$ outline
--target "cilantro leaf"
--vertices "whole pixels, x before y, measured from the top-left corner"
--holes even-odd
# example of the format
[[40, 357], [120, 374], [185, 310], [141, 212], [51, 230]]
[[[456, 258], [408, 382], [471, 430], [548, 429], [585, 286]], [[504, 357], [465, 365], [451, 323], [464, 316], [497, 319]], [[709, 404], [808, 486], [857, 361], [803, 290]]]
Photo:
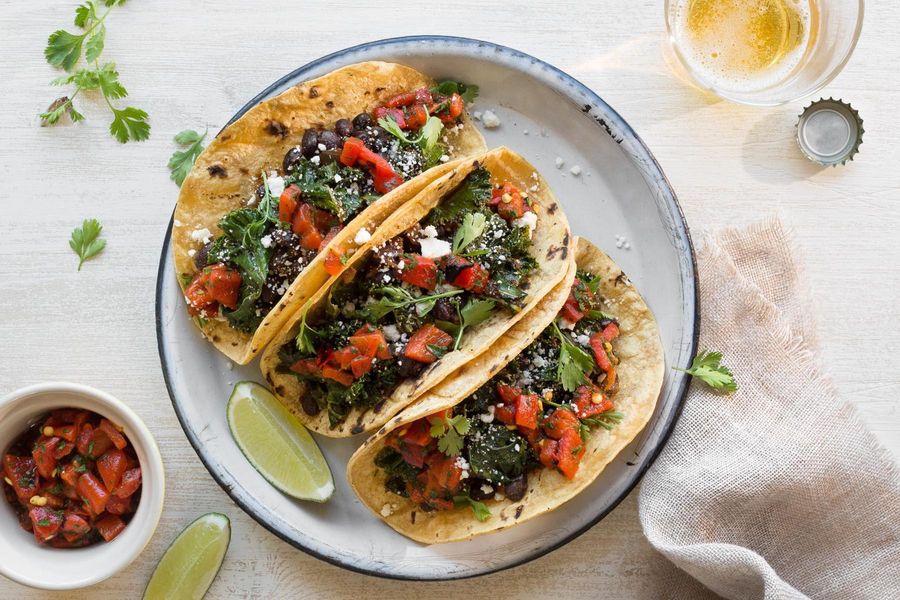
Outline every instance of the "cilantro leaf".
[[90, 63], [96, 61], [102, 52], [104, 47], [106, 29], [105, 25], [100, 24], [89, 37], [85, 46], [85, 60]]
[[478, 95], [479, 89], [478, 85], [466, 84], [451, 80], [446, 80], [431, 89], [433, 91], [449, 97], [454, 93], [458, 93], [467, 104], [473, 102]]
[[440, 119], [430, 115], [425, 124], [421, 129], [418, 137], [410, 139], [393, 118], [389, 116], [378, 119], [378, 124], [392, 135], [407, 145], [417, 145], [425, 158], [426, 166], [430, 167], [440, 162], [440, 158], [443, 154], [443, 148], [437, 143], [444, 126]]
[[690, 368], [684, 369], [673, 367], [674, 370], [685, 372], [699, 379], [714, 389], [730, 394], [736, 391], [738, 386], [730, 369], [726, 366], [721, 364], [722, 354], [719, 352], [707, 350], [696, 355]]
[[475, 240], [482, 235], [487, 223], [486, 217], [483, 213], [477, 212], [475, 213], [467, 213], [464, 217], [461, 225], [454, 235], [452, 246], [452, 250], [454, 254], [458, 254], [466, 247]]
[[67, 71], [71, 70], [81, 57], [82, 47], [84, 36], [77, 36], [63, 30], [57, 30], [50, 35], [48, 39], [48, 44], [44, 51], [45, 57], [49, 64], [54, 66], [61, 67]]
[[420, 311], [420, 316], [426, 314], [434, 305], [434, 301], [441, 298], [454, 296], [463, 293], [463, 290], [453, 290], [442, 293], [417, 297], [412, 296], [406, 289], [396, 286], [385, 286], [376, 288], [371, 292], [382, 295], [376, 302], [364, 306], [360, 312], [363, 317], [372, 322], [377, 322], [389, 313], [399, 308], [415, 304], [418, 313], [418, 304], [425, 303], [427, 310]]
[[85, 219], [80, 227], [76, 227], [72, 233], [69, 244], [72, 249], [80, 258], [78, 269], [80, 271], [83, 263], [101, 252], [106, 247], [106, 240], [98, 238], [102, 231], [102, 225], [95, 219]]
[[168, 162], [168, 167], [171, 172], [171, 179], [180, 187], [184, 180], [189, 173], [193, 164], [203, 149], [202, 143], [208, 133], [208, 129], [202, 135], [195, 131], [191, 130], [185, 130], [178, 133], [174, 138], [177, 144], [189, 147], [184, 150], [175, 151], [171, 156]]
[[92, 0], [81, 5], [76, 8], [74, 23], [76, 26], [83, 29], [86, 28], [90, 20], [96, 19], [96, 6]]
[[487, 505], [482, 502], [474, 500], [468, 495], [460, 495], [458, 496], [454, 496], [454, 502], [458, 507], [467, 504], [473, 509], [474, 515], [478, 521], [483, 522], [490, 518], [493, 515]]
[[141, 141], [149, 138], [150, 126], [147, 120], [148, 116], [146, 112], [140, 109], [133, 107], [127, 107], [124, 109], [115, 109], [110, 105], [114, 114], [114, 120], [110, 125], [109, 130], [120, 143], [125, 143], [131, 140]]
[[300, 328], [296, 337], [296, 345], [297, 349], [306, 354], [316, 354], [317, 350], [312, 336], [317, 334], [317, 332], [306, 324], [307, 314], [308, 310], [304, 310], [301, 320]]
[[594, 359], [580, 347], [562, 333], [554, 320], [553, 327], [561, 343], [557, 372], [557, 378], [566, 391], [573, 392], [580, 386], [584, 384], [594, 368]]
[[431, 437], [438, 438], [438, 450], [448, 456], [455, 456], [459, 454], [463, 447], [464, 443], [464, 436], [470, 431], [470, 424], [468, 420], [463, 414], [452, 417], [443, 416], [439, 417], [433, 416], [428, 418], [431, 424], [430, 433]]
[[118, 80], [119, 74], [115, 67], [115, 63], [106, 63], [96, 74], [98, 85], [106, 99], [119, 99], [128, 95], [127, 91]]
[[457, 330], [453, 350], [458, 350], [465, 327], [475, 326], [485, 321], [491, 316], [496, 303], [494, 300], [472, 299], [461, 309], [458, 309], [460, 317], [460, 324]]

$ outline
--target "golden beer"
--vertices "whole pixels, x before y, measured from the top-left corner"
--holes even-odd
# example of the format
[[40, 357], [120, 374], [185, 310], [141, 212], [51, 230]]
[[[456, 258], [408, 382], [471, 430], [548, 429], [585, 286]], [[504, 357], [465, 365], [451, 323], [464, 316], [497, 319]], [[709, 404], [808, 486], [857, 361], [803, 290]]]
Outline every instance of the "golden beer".
[[808, 50], [816, 40], [816, 0], [682, 0], [670, 3], [675, 5], [674, 24], [675, 43], [688, 67], [715, 88], [749, 92], [779, 85], [801, 67]]

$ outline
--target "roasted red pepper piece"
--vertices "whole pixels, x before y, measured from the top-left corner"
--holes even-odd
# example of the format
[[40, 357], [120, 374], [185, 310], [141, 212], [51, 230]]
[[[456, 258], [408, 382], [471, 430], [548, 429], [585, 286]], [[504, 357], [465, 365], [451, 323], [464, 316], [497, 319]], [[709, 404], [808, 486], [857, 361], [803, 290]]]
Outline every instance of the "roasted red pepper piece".
[[323, 378], [330, 379], [339, 383], [344, 386], [349, 387], [354, 381], [352, 374], [333, 367], [329, 365], [322, 366], [321, 374]]
[[91, 526], [85, 518], [73, 512], [67, 512], [60, 531], [65, 539], [69, 542], [73, 542], [81, 538], [91, 531]]
[[98, 458], [96, 463], [97, 469], [106, 489], [111, 492], [117, 488], [126, 469], [126, 458], [124, 452], [118, 449], [111, 449]]
[[119, 515], [131, 513], [131, 497], [122, 498], [116, 495], [112, 495], [106, 505], [106, 512]]
[[230, 269], [223, 264], [219, 263], [208, 267], [197, 273], [185, 291], [185, 296], [191, 308], [198, 312], [219, 303], [233, 310], [237, 307], [242, 279], [241, 275], [235, 270]]
[[110, 495], [101, 482], [91, 473], [84, 473], [78, 479], [76, 487], [79, 495], [86, 503], [93, 515], [100, 515], [104, 510]]
[[537, 394], [520, 394], [516, 401], [516, 406], [515, 425], [532, 430], [537, 429], [538, 423], [538, 416], [541, 411], [541, 403]]
[[343, 269], [343, 262], [340, 255], [333, 249], [330, 249], [326, 255], [324, 263], [325, 269], [328, 274], [333, 276], [340, 274]]
[[299, 359], [288, 368], [293, 372], [303, 375], [314, 375], [319, 373], [320, 369], [316, 359], [308, 358], [310, 359]]
[[56, 449], [61, 439], [55, 436], [48, 438], [42, 435], [35, 443], [32, 453], [37, 470], [41, 477], [50, 479], [57, 464], [57, 460], [54, 455]]
[[107, 514], [107, 515], [95, 522], [95, 526], [102, 537], [108, 542], [112, 540], [120, 534], [125, 529], [125, 524], [119, 516], [114, 514]]
[[560, 439], [566, 430], [573, 429], [577, 429], [580, 422], [578, 418], [572, 411], [562, 408], [558, 408], [543, 420], [542, 429], [547, 436], [554, 439]]
[[377, 121], [383, 118], [392, 118], [402, 130], [407, 128], [407, 123], [403, 111], [398, 108], [384, 107], [378, 107], [373, 112], [374, 119]]
[[121, 498], [130, 497], [141, 485], [141, 467], [135, 467], [127, 470], [123, 475], [120, 485], [115, 491], [115, 495]]
[[579, 466], [580, 461], [586, 450], [585, 445], [576, 429], [567, 429], [559, 441], [557, 457], [558, 461], [558, 468], [563, 475], [570, 479], [574, 478]]
[[410, 130], [415, 130], [424, 126], [429, 116], [427, 109], [421, 105], [412, 105], [407, 109], [406, 120], [406, 128]]
[[37, 468], [33, 457], [20, 457], [9, 454], [5, 454], [3, 458], [4, 476], [9, 479], [16, 494], [19, 499], [26, 502], [37, 493], [39, 486]]
[[518, 188], [509, 182], [504, 182], [501, 187], [492, 189], [492, 200], [488, 203], [495, 207], [498, 215], [508, 221], [520, 218], [527, 212], [527, 206]]
[[577, 416], [580, 418], [585, 418], [606, 412], [614, 408], [614, 404], [608, 397], [595, 387], [585, 386], [579, 386], [575, 392], [575, 403], [577, 410]]
[[453, 338], [448, 334], [429, 323], [422, 326], [409, 340], [404, 351], [404, 356], [416, 361], [426, 363], [432, 363], [439, 359], [432, 351], [429, 346], [442, 349], [447, 349], [453, 342]]
[[606, 341], [603, 336], [603, 332], [595, 332], [590, 338], [589, 342], [594, 354], [596, 364], [602, 371], [606, 372], [612, 367], [605, 345]]
[[400, 437], [405, 444], [423, 446], [427, 446], [432, 440], [430, 433], [430, 425], [426, 419], [418, 419], [403, 429]]
[[279, 199], [279, 221], [290, 223], [302, 195], [300, 188], [295, 184], [291, 184], [283, 191]]
[[100, 424], [99, 429], [103, 431], [109, 438], [115, 447], [120, 450], [124, 449], [127, 445], [127, 441], [119, 429], [108, 420], [102, 417]]
[[382, 331], [367, 324], [358, 330], [354, 335], [349, 338], [349, 344], [359, 350], [359, 353], [369, 357], [374, 357], [383, 360], [387, 360], [391, 358], [391, 354]]
[[453, 281], [453, 285], [478, 294], [484, 293], [490, 277], [489, 271], [484, 267], [478, 263], [474, 263], [473, 265], [462, 270], [459, 274]]
[[436, 287], [438, 276], [438, 269], [434, 259], [421, 256], [417, 254], [404, 255], [404, 266], [401, 275], [401, 280], [412, 285], [431, 291]]
[[573, 293], [570, 291], [569, 296], [560, 312], [560, 316], [567, 321], [573, 324], [577, 323], [580, 319], [584, 317], [584, 313], [580, 310], [579, 305]]
[[29, 509], [28, 513], [32, 523], [32, 529], [36, 539], [41, 543], [46, 542], [56, 536], [63, 523], [63, 516], [55, 510], [45, 507], [38, 507], [36, 506]]

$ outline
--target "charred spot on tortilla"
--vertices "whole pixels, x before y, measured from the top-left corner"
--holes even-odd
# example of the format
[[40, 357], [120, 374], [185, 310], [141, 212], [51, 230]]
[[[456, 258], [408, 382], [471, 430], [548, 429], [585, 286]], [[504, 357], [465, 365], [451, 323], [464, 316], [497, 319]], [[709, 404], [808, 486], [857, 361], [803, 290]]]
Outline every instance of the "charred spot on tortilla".
[[309, 91], [308, 96], [308, 97], [312, 99], [317, 97], [319, 96], [319, 92], [318, 91], [317, 86], [312, 86]]
[[516, 509], [514, 518], [517, 519], [520, 517], [524, 509], [524, 505], [519, 505]]
[[242, 175], [249, 175], [249, 171], [248, 169], [244, 167], [240, 167], [239, 170]]
[[559, 207], [557, 203], [553, 202], [548, 208], [547, 212], [552, 215], [553, 214], [557, 211]]
[[219, 163], [208, 166], [207, 170], [210, 177], [227, 178], [228, 174], [226, 168]]
[[283, 386], [276, 386], [275, 389], [276, 392], [280, 394], [284, 394], [285, 392], [285, 388], [284, 390]]
[[326, 108], [331, 109], [335, 108], [334, 107], [334, 102], [329, 100], [325, 104]]
[[383, 87], [376, 87], [375, 90], [376, 93], [379, 93], [385, 90], [387, 88]]
[[617, 286], [620, 284], [625, 285], [630, 285], [630, 281], [629, 281], [627, 276], [624, 272], [620, 271], [620, 273], [615, 277], [614, 281], [614, 285]]
[[416, 520], [416, 511], [411, 511], [410, 516], [412, 525], [413, 524], [415, 524]]
[[219, 336], [214, 334], [211, 338], [212, 341], [215, 342], [219, 342], [220, 340]]
[[358, 434], [363, 432], [364, 430], [364, 426], [360, 423], [358, 423], [352, 427], [350, 431], [354, 434]]
[[265, 127], [266, 132], [273, 136], [277, 136], [281, 138], [286, 137], [289, 131], [288, 127], [276, 120], [272, 119], [268, 119], [266, 122]]

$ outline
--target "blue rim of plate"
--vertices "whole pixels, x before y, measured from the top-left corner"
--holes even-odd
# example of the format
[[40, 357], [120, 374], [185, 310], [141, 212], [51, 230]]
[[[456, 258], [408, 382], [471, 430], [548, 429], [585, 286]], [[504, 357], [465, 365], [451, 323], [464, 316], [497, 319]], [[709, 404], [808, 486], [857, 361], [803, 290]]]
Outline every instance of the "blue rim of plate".
[[[283, 533], [262, 514], [257, 512], [218, 474], [213, 461], [206, 453], [201, 443], [188, 426], [176, 400], [169, 374], [169, 360], [163, 345], [161, 305], [166, 258], [169, 249], [174, 218], [174, 210], [165, 234], [159, 262], [155, 299], [156, 305], [155, 313], [158, 348], [165, 384], [176, 415], [185, 434], [205, 468], [227, 495], [247, 514], [268, 531], [292, 546], [312, 556], [338, 567], [363, 574], [387, 579], [421, 581], [445, 581], [480, 577], [519, 566], [539, 558], [571, 542], [601, 521], [632, 492], [666, 444], [682, 412], [690, 381], [689, 377], [682, 378], [677, 385], [677, 405], [664, 424], [662, 434], [646, 459], [631, 476], [631, 480], [620, 495], [586, 525], [558, 541], [512, 563], [492, 568], [479, 573], [438, 577], [415, 577], [398, 575], [351, 565], [324, 554]], [[692, 270], [694, 307], [693, 326], [687, 364], [679, 366], [687, 367], [697, 352], [700, 323], [699, 278], [695, 252], [688, 225], [674, 190], [659, 164], [644, 142], [624, 119], [594, 91], [564, 71], [533, 56], [506, 46], [472, 38], [435, 35], [416, 35], [382, 39], [353, 46], [331, 53], [297, 68], [274, 82], [250, 100], [226, 123], [226, 127], [242, 116], [245, 112], [291, 81], [297, 80], [318, 67], [346, 55], [378, 48], [383, 49], [415, 42], [441, 43], [450, 45], [486, 47], [529, 61], [551, 71], [591, 99], [593, 104], [615, 123], [617, 130], [627, 133], [634, 145], [656, 172], [659, 184], [667, 193], [665, 198], [675, 219], [674, 224], [677, 231], [686, 241]], [[601, 121], [598, 126], [609, 131]]]

